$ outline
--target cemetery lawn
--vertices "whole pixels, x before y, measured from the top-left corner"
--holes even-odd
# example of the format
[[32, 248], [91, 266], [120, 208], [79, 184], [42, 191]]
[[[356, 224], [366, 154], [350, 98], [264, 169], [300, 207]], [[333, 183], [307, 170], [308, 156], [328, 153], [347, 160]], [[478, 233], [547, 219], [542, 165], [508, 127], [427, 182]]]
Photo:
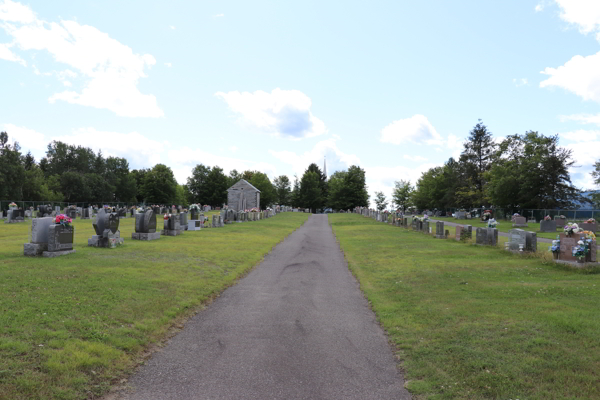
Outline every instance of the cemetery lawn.
[[440, 239], [379, 222], [354, 214], [329, 214], [329, 220], [352, 271], [395, 348], [405, 374], [406, 386], [417, 399], [599, 399], [600, 392], [600, 270], [578, 271], [549, 262], [538, 256], [521, 256], [496, 248], [479, 246]]
[[[487, 222], [483, 222], [478, 219], [463, 219], [459, 220], [452, 217], [431, 217], [432, 219], [446, 222], [450, 222], [459, 224], [464, 225], [473, 225], [473, 231], [479, 227], [487, 227]], [[529, 227], [519, 228], [528, 231], [535, 232], [538, 238], [555, 239], [558, 234], [563, 232], [562, 229], [557, 229], [556, 233], [543, 233], [539, 231], [540, 225], [539, 221], [535, 224], [529, 224]], [[498, 220], [499, 224], [497, 226], [498, 231], [508, 233], [512, 228], [512, 222], [507, 220]]]
[[[31, 223], [0, 225], [0, 399], [79, 399], [94, 398], [107, 392], [111, 385], [120, 384], [151, 349], [161, 345], [161, 340], [181, 327], [184, 322], [215, 296], [258, 263], [273, 247], [305, 222], [310, 214], [289, 212], [261, 221], [227, 225], [223, 228], [207, 229], [152, 241], [131, 240], [135, 218], [122, 219], [120, 225], [121, 236], [125, 238], [125, 245], [116, 249], [87, 248], [87, 241], [94, 233], [91, 220], [74, 220], [76, 254], [55, 258], [27, 258], [23, 256], [23, 244], [27, 242]], [[156, 220], [162, 227], [162, 218]]]

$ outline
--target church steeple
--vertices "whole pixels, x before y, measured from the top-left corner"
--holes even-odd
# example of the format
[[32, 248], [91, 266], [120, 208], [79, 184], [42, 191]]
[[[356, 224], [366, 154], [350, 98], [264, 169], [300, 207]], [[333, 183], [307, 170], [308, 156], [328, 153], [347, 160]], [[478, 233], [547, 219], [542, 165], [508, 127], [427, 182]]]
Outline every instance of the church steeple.
[[328, 178], [327, 174], [326, 161], [326, 156], [324, 156], [324, 167], [323, 172], [325, 179], [326, 182]]

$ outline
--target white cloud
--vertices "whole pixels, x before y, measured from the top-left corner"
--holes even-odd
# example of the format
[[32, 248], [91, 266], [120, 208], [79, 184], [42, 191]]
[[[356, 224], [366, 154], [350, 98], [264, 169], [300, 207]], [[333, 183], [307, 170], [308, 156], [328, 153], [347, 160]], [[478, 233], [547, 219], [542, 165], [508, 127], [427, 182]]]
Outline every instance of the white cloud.
[[536, 12], [540, 12], [543, 11], [544, 7], [544, 5], [540, 3], [535, 6], [535, 10]]
[[564, 65], [557, 68], [547, 67], [540, 73], [551, 76], [540, 83], [540, 87], [560, 87], [576, 94], [586, 100], [592, 100], [600, 103], [600, 52], [593, 55], [584, 57], [579, 55], [575, 56]]
[[220, 14], [214, 15], [213, 18], [216, 18], [223, 17], [226, 15], [222, 13]]
[[163, 64], [170, 68], [171, 66], [172, 68], [172, 64], [173, 63], [167, 62]]
[[[596, 130], [579, 130], [575, 131], [567, 132], [559, 135], [560, 138], [576, 142], [588, 142], [598, 140], [600, 140], [600, 131]], [[597, 151], [600, 147], [592, 150]]]
[[600, 126], [600, 114], [593, 115], [587, 114], [574, 114], [576, 115], [561, 116], [560, 118], [562, 122], [566, 121], [571, 120], [579, 122], [583, 124], [596, 124]]
[[9, 0], [5, 0], [4, 2], [0, 3], [0, 20], [7, 22], [16, 22], [20, 23], [27, 24], [34, 22], [36, 18], [32, 10], [27, 6], [23, 5], [20, 3]]
[[29, 149], [37, 156], [43, 153], [46, 148], [47, 143], [44, 134], [38, 132], [32, 129], [17, 126], [13, 124], [4, 123], [2, 131], [7, 132], [10, 141], [13, 143], [17, 141], [26, 154]]
[[11, 51], [10, 48], [14, 45], [10, 44], [1, 44], [0, 42], [0, 59], [3, 59], [8, 61], [17, 62], [23, 66], [27, 66], [27, 65], [26, 61]]
[[417, 162], [423, 161], [427, 161], [428, 159], [424, 157], [420, 156], [414, 156], [406, 155], [406, 153], [403, 157], [404, 159]]
[[232, 146], [228, 148], [230, 149], [229, 150], [234, 153], [238, 151], [236, 150], [238, 150], [240, 149], [236, 146]]
[[514, 78], [513, 81], [516, 87], [526, 86], [528, 85], [528, 81], [527, 78], [522, 78], [518, 79]]
[[560, 17], [565, 21], [578, 27], [579, 31], [583, 34], [587, 34], [600, 31], [600, 2], [593, 0], [555, 0], [555, 1], [561, 9]]
[[168, 27], [173, 30], [177, 29], [176, 28], [175, 26], [171, 25]]
[[312, 149], [301, 154], [297, 154], [291, 151], [277, 151], [269, 150], [269, 153], [282, 162], [291, 166], [293, 171], [300, 177], [311, 163], [316, 163], [322, 170], [325, 156], [327, 160], [327, 172], [329, 176], [335, 171], [347, 169], [350, 165], [359, 165], [360, 161], [359, 157], [355, 155], [345, 153], [339, 149], [336, 142], [340, 139], [331, 138], [317, 143]]
[[443, 139], [425, 116], [418, 114], [412, 117], [395, 121], [391, 123], [382, 129], [380, 141], [385, 143], [400, 144], [410, 142], [420, 144], [424, 143], [431, 144], [435, 144], [441, 141]]
[[214, 95], [226, 101], [231, 110], [241, 115], [241, 122], [259, 130], [273, 135], [297, 139], [316, 136], [327, 133], [325, 125], [321, 120], [314, 116], [310, 110], [312, 103], [311, 99], [303, 93], [297, 90], [282, 90], [278, 88], [269, 93], [260, 90], [253, 93], [247, 92], [232, 91], [227, 93], [219, 92]]
[[9, 0], [5, 0], [0, 6], [0, 20], [5, 22], [0, 25], [13, 40], [12, 45], [24, 51], [31, 50], [46, 50], [52, 55], [56, 62], [66, 64], [80, 73], [86, 82], [81, 92], [67, 91], [55, 94], [48, 99], [52, 103], [59, 99], [74, 104], [110, 110], [121, 116], [136, 117], [160, 117], [164, 115], [163, 111], [158, 107], [155, 96], [141, 93], [137, 87], [139, 79], [146, 77], [145, 71], [157, 62], [151, 54], [142, 55], [133, 53], [132, 49], [92, 26], [81, 25], [75, 21], [46, 22], [38, 19], [30, 8]]

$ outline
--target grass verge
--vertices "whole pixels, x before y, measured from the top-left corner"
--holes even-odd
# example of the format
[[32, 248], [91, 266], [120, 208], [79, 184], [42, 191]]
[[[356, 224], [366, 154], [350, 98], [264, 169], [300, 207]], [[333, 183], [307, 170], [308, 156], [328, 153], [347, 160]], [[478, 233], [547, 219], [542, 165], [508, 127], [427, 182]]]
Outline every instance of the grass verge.
[[131, 371], [148, 347], [164, 338], [173, 324], [190, 316], [204, 303], [253, 267], [277, 244], [306, 221], [308, 213], [283, 213], [267, 220], [229, 225], [219, 229], [208, 229], [148, 242], [131, 240], [135, 219], [121, 219], [120, 229], [126, 243], [118, 249], [102, 249], [87, 247], [87, 239], [94, 234], [91, 220], [76, 220], [75, 254], [52, 259], [23, 257], [23, 243], [27, 242], [31, 223], [0, 225], [0, 399], [85, 399], [101, 395]]
[[598, 269], [590, 271], [574, 271], [535, 256], [529, 257], [512, 254], [501, 249], [436, 239], [354, 214], [329, 214], [329, 220], [351, 268], [397, 351], [405, 372], [406, 386], [418, 399], [600, 399], [600, 307], [600, 276]]

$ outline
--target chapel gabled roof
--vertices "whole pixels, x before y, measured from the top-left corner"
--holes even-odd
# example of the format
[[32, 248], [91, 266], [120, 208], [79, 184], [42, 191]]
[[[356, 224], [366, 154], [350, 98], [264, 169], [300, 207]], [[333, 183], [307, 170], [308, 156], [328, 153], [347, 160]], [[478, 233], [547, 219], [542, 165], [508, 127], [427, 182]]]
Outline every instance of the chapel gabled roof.
[[248, 185], [255, 190], [260, 193], [261, 191], [255, 187], [247, 181], [243, 179], [241, 179], [233, 185], [228, 189], [226, 190], [229, 190], [233, 188], [242, 182], [244, 182]]

